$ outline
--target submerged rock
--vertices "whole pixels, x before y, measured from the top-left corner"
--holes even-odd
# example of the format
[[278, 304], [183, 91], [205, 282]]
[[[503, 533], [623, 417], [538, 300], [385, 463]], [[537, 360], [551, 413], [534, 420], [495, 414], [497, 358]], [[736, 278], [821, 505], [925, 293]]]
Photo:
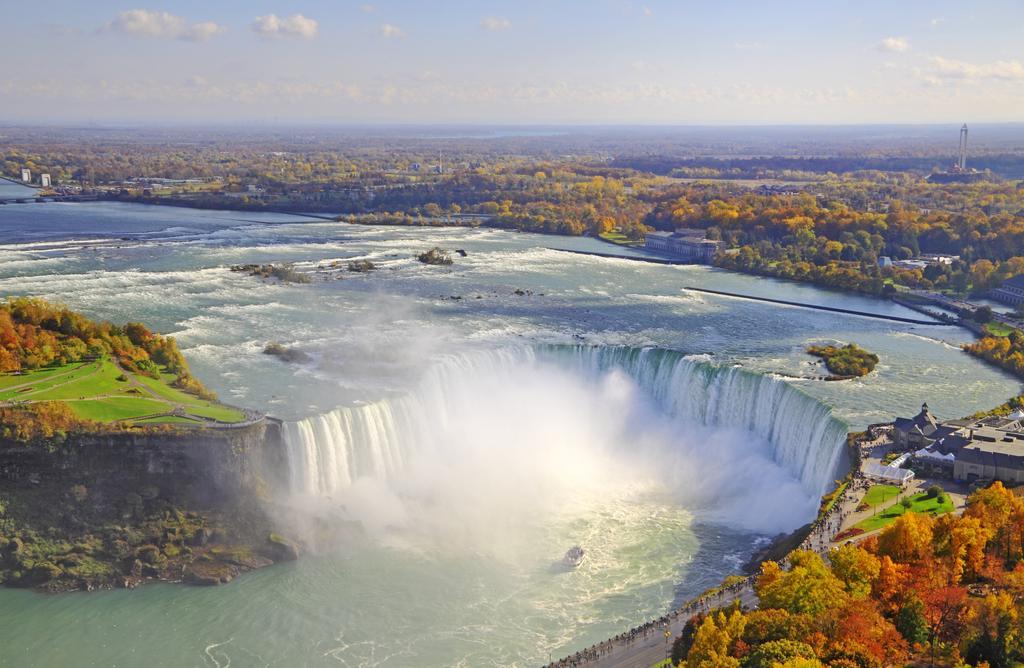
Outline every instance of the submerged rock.
[[271, 559], [276, 562], [285, 561], [293, 561], [298, 559], [300, 555], [299, 547], [293, 542], [286, 538], [275, 533], [271, 533], [268, 537], [267, 546], [268, 544], [267, 552]]
[[349, 272], [366, 273], [377, 269], [376, 265], [370, 260], [362, 259], [364, 260], [358, 260], [347, 262], [347, 268]]
[[289, 348], [277, 342], [269, 342], [263, 350], [263, 353], [277, 357], [287, 362], [296, 363], [307, 363], [312, 359], [308, 354], [300, 350], [293, 348]]

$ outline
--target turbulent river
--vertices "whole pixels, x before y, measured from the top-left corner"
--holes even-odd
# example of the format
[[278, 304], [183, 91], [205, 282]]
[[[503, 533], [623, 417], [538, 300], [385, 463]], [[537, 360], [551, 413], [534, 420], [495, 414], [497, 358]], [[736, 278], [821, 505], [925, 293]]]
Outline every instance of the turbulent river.
[[[697, 267], [656, 265], [566, 253], [557, 249], [608, 252], [601, 242], [484, 230], [362, 227], [299, 217], [91, 203], [0, 206], [0, 295], [30, 294], [58, 300], [98, 318], [144, 321], [177, 337], [196, 374], [229, 402], [258, 408], [285, 420], [290, 489], [277, 503], [288, 509], [289, 532], [313, 542], [319, 526], [347, 528], [297, 563], [274, 566], [214, 590], [159, 584], [135, 590], [49, 596], [0, 588], [0, 661], [20, 666], [341, 665], [349, 666], [534, 665], [569, 652], [654, 616], [736, 571], [759, 542], [807, 522], [838, 468], [846, 430], [914, 411], [925, 399], [939, 416], [960, 416], [998, 403], [1019, 390], [1017, 382], [958, 351], [969, 334], [955, 327], [916, 326], [687, 292], [693, 286], [913, 317], [895, 304]], [[863, 379], [833, 383], [810, 380], [822, 371], [803, 349], [819, 341], [854, 341], [881, 356], [877, 371]], [[285, 261], [312, 275], [310, 285], [273, 285], [228, 269], [233, 263]], [[421, 265], [414, 255], [435, 245], [465, 251], [450, 268]], [[260, 352], [270, 340], [307, 352], [310, 362], [290, 365]], [[582, 568], [566, 573], [554, 564], [576, 542], [589, 551]], [[366, 258], [380, 267], [367, 275], [345, 272], [347, 260]]]

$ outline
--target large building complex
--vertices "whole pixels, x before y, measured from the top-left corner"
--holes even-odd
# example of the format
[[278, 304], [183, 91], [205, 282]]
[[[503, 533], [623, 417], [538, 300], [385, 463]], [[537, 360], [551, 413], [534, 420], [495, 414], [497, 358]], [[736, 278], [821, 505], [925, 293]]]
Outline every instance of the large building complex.
[[710, 263], [721, 245], [721, 241], [706, 239], [704, 230], [684, 229], [679, 229], [674, 232], [650, 232], [646, 234], [645, 249], [673, 256], [696, 263]]
[[994, 289], [989, 293], [993, 299], [1011, 306], [1019, 306], [1024, 304], [1024, 275], [1020, 275], [1009, 279], [1003, 282], [1000, 287]]
[[933, 416], [926, 403], [919, 414], [912, 418], [897, 418], [894, 424], [894, 441], [898, 447], [916, 448], [912, 457], [917, 464], [943, 470], [957, 480], [972, 482], [998, 480], [1010, 483], [1024, 483], [1024, 433], [1019, 415], [993, 416], [980, 419], [950, 420], [941, 423]]

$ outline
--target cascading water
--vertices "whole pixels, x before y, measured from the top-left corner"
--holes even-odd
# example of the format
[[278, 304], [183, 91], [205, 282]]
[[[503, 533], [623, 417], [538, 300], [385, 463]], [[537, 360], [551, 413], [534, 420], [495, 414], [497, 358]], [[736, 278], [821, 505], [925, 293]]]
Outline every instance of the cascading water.
[[344, 408], [285, 424], [291, 484], [294, 493], [326, 495], [347, 488], [360, 478], [387, 480], [399, 473], [411, 459], [437, 453], [450, 429], [457, 428], [451, 407], [482, 389], [467, 381], [476, 378], [504, 379], [514, 369], [550, 367], [579, 376], [594, 383], [611, 373], [622, 372], [670, 419], [697, 428], [725, 428], [747, 432], [749, 440], [768, 444], [768, 458], [798, 481], [809, 496], [820, 496], [836, 474], [847, 427], [832, 416], [827, 407], [780, 379], [691, 359], [676, 351], [619, 347], [541, 346], [509, 348], [451, 356], [432, 367], [412, 394], [361, 406]]

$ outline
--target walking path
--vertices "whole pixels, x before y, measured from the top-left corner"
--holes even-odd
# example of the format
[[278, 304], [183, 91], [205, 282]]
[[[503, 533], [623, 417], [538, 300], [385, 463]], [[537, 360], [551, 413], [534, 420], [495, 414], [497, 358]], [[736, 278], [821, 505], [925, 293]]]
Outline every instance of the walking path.
[[753, 589], [753, 577], [748, 577], [741, 582], [725, 588], [714, 594], [699, 598], [664, 616], [644, 624], [550, 664], [547, 668], [567, 668], [581, 666], [600, 668], [622, 667], [631, 668], [649, 668], [654, 664], [669, 657], [673, 640], [681, 634], [686, 623], [693, 616], [702, 612], [706, 613], [738, 601], [743, 606], [749, 608], [756, 607], [757, 599]]

